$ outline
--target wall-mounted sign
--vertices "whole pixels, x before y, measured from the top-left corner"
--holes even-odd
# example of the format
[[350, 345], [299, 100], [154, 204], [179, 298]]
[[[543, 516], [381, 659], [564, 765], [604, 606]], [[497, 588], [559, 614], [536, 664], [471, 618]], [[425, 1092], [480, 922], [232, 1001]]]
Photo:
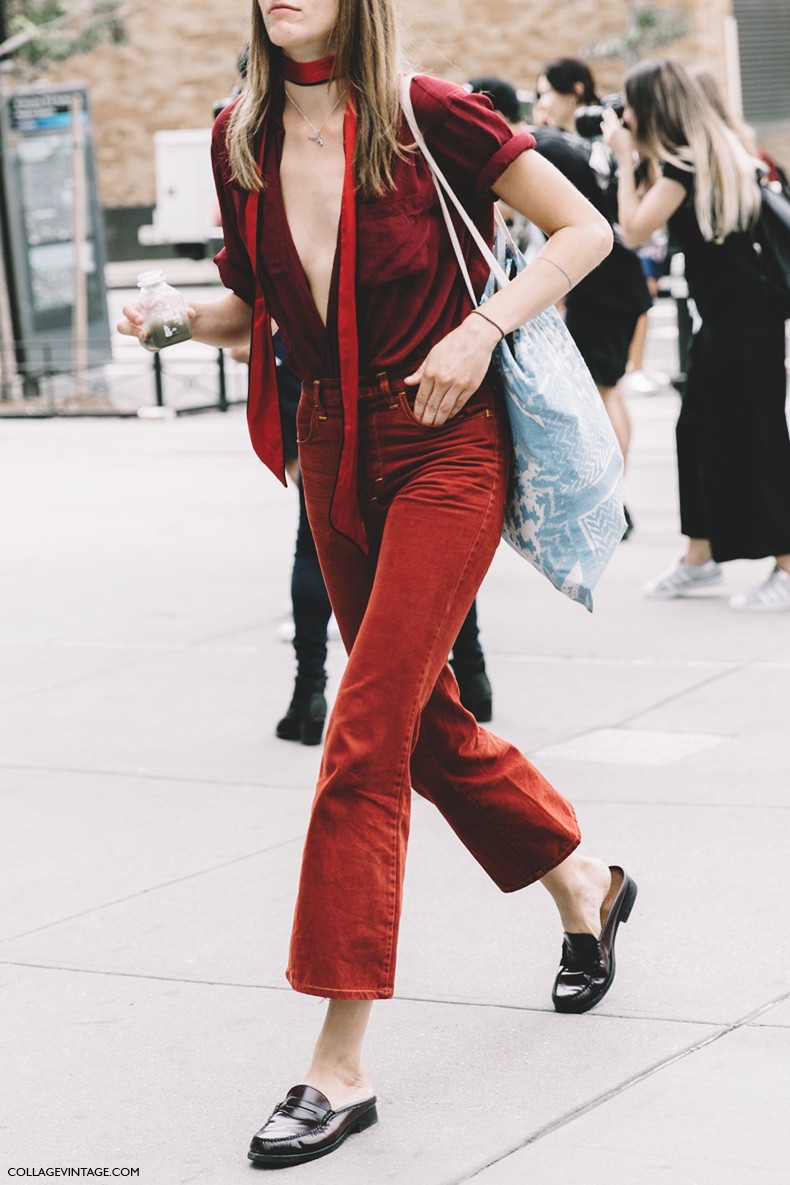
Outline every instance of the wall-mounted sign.
[[[86, 86], [41, 86], [6, 94], [0, 114], [0, 144], [12, 285], [12, 299], [20, 369], [25, 376], [69, 371], [74, 367], [75, 311], [78, 300], [77, 250], [81, 251], [86, 313], [83, 320], [80, 364], [95, 368], [110, 360], [110, 342], [104, 274], [105, 252], [102, 216], [97, 195], [93, 146]], [[77, 217], [76, 197], [81, 185], [86, 198]]]

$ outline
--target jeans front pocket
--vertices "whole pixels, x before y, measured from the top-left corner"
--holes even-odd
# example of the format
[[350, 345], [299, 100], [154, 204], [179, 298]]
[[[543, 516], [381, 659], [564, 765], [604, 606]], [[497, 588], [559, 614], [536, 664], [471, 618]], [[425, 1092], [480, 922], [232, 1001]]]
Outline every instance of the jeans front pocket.
[[297, 444], [301, 446], [308, 443], [314, 438], [319, 421], [326, 419], [318, 402], [312, 394], [303, 393], [299, 401], [296, 416], [296, 424]]
[[469, 401], [453, 416], [442, 424], [425, 423], [417, 418], [414, 413], [413, 405], [416, 394], [412, 397], [406, 390], [400, 390], [398, 394], [400, 407], [406, 419], [411, 423], [429, 433], [448, 431], [455, 425], [483, 415], [490, 417], [494, 414], [490, 399], [485, 397], [479, 400], [477, 393], [470, 397]]

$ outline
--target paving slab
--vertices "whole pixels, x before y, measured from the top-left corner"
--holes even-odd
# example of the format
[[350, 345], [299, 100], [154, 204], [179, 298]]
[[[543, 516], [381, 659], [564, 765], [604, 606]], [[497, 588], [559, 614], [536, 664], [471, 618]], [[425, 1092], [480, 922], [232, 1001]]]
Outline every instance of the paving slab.
[[[260, 654], [232, 647], [193, 647], [149, 654], [141, 661], [73, 683], [66, 695], [58, 688], [6, 704], [0, 722], [0, 745], [6, 764], [106, 771], [217, 781], [264, 781], [278, 762], [290, 769], [302, 769], [305, 761], [315, 764], [315, 753], [304, 755], [304, 746], [287, 746], [274, 738], [274, 722], [287, 705], [293, 682], [293, 659], [287, 648], [273, 643], [268, 653]], [[276, 701], [271, 689], [280, 688]], [[42, 720], [46, 721], [46, 733], [42, 735]]]
[[[300, 847], [311, 794], [291, 788], [183, 782], [102, 774], [0, 769], [0, 801], [4, 822], [0, 837], [0, 945], [13, 936], [63, 924], [64, 919], [107, 909], [112, 917], [120, 899], [145, 899], [157, 889], [174, 881], [187, 885], [214, 867], [247, 860], [291, 842]], [[46, 950], [51, 940], [41, 934], [39, 941]]]
[[745, 733], [768, 740], [777, 735], [786, 735], [790, 721], [790, 669], [747, 668], [725, 672], [703, 689], [693, 690], [675, 697], [671, 701], [639, 714], [639, 727], [671, 729], [681, 731], [718, 731], [724, 733]]
[[[538, 764], [549, 779], [576, 803], [597, 801], [707, 806], [712, 812], [723, 806], [740, 805], [755, 810], [790, 811], [787, 771], [790, 767], [790, 733], [774, 732], [769, 735], [726, 736], [720, 745], [665, 765], [630, 766], [590, 761], [584, 763], [565, 761], [558, 756], [540, 758]], [[770, 816], [766, 816], [765, 827], [770, 827]]]
[[103, 973], [229, 984], [287, 987], [285, 977], [290, 927], [297, 887], [302, 835], [297, 833], [223, 864], [171, 881], [84, 914], [0, 945], [0, 960], [40, 966], [63, 967]]
[[786, 1028], [790, 1028], [790, 998], [789, 998], [776, 1005], [767, 1009], [764, 1013], [756, 1018], [750, 1023], [750, 1027], [759, 1028], [770, 1028], [775, 1027]]
[[787, 1165], [790, 1158], [790, 1130], [786, 1122], [787, 1100], [790, 1095], [790, 1032], [741, 1028], [677, 1061], [629, 1089], [621, 1091], [588, 1113], [581, 1115], [475, 1176], [475, 1185], [519, 1185], [528, 1180], [547, 1185], [563, 1185], [575, 1179], [593, 1185], [628, 1182], [632, 1185], [771, 1185], [779, 1185], [787, 1179]]
[[495, 652], [487, 659], [493, 683], [496, 715], [492, 727], [521, 748], [530, 751], [594, 729], [609, 727], [683, 694], [690, 694], [709, 673], [683, 667], [657, 666], [651, 669], [634, 664], [539, 663], [511, 652], [507, 659], [500, 660]]
[[[14, 509], [3, 522], [4, 550], [10, 558], [3, 589], [0, 636], [13, 640], [195, 641], [253, 623], [287, 600], [298, 499], [269, 478], [248, 447], [244, 417], [237, 412], [165, 423], [74, 421], [4, 422], [5, 459], [0, 471], [0, 500]], [[282, 522], [282, 531], [263, 532], [265, 522]], [[24, 446], [35, 446], [35, 458], [28, 464]]]
[[[245, 1153], [251, 1136], [289, 1085], [299, 1081], [323, 1005], [290, 992], [144, 980], [39, 969], [0, 967], [8, 1029], [6, 1067], [11, 1067], [15, 1099], [13, 1128], [5, 1132], [0, 1164], [90, 1164], [140, 1166], [140, 1181], [160, 1185], [200, 1182], [225, 1185], [252, 1180]], [[615, 1090], [643, 1067], [667, 1060], [709, 1034], [707, 1027], [651, 1021], [630, 1021], [625, 1042], [620, 1022], [510, 1011], [395, 1001], [377, 1007], [370, 1036], [368, 1062], [377, 1084], [381, 1123], [320, 1164], [291, 1169], [289, 1181], [321, 1181], [323, 1185], [445, 1185], [465, 1178], [541, 1128], [557, 1114], [580, 1108], [604, 1091]], [[32, 1008], [38, 1016], [34, 1038], [25, 1024]]]
[[43, 691], [60, 691], [97, 674], [105, 674], [125, 668], [131, 663], [139, 661], [141, 651], [134, 651], [130, 646], [118, 647], [88, 647], [72, 643], [58, 645], [44, 639], [15, 642], [7, 638], [0, 641], [0, 704], [6, 705], [12, 701], [23, 699]]

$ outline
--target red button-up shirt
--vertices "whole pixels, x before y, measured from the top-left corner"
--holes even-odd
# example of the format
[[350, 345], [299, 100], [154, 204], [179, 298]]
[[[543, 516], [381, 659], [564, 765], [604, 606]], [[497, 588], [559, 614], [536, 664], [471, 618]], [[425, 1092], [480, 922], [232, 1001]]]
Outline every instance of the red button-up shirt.
[[[419, 150], [393, 162], [394, 186], [378, 199], [357, 198], [357, 311], [360, 375], [367, 376], [384, 370], [401, 377], [416, 369], [435, 343], [460, 324], [471, 308], [427, 165]], [[336, 253], [329, 298], [327, 326], [321, 320], [288, 227], [279, 180], [283, 135], [283, 90], [273, 97], [264, 170], [265, 188], [261, 196], [260, 279], [269, 312], [280, 328], [291, 368], [304, 380], [339, 377], [337, 323], [338, 257]], [[424, 74], [412, 80], [412, 98], [418, 125], [450, 184], [489, 244], [493, 236], [493, 188], [506, 167], [536, 142], [529, 133], [514, 133], [494, 111], [488, 98]], [[247, 193], [231, 180], [225, 144], [228, 108], [216, 120], [212, 151], [226, 244], [216, 258], [223, 284], [252, 306], [256, 283], [242, 234]], [[458, 225], [458, 233], [476, 293], [483, 293], [489, 270], [465, 227]], [[412, 140], [404, 120], [400, 141], [406, 145]]]

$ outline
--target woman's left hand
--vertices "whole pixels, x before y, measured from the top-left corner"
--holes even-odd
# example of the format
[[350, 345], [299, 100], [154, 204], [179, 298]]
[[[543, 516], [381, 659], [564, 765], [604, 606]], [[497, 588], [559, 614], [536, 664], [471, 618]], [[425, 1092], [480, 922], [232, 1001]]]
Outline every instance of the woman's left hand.
[[441, 425], [458, 413], [481, 385], [489, 368], [492, 351], [500, 339], [497, 328], [478, 315], [470, 314], [464, 322], [434, 346], [419, 369], [404, 380], [407, 385], [413, 386], [419, 384], [414, 407], [414, 416], [427, 425]]
[[611, 108], [606, 108], [603, 113], [602, 120], [602, 132], [605, 143], [618, 159], [631, 158], [634, 152], [634, 141], [631, 133], [624, 125]]

